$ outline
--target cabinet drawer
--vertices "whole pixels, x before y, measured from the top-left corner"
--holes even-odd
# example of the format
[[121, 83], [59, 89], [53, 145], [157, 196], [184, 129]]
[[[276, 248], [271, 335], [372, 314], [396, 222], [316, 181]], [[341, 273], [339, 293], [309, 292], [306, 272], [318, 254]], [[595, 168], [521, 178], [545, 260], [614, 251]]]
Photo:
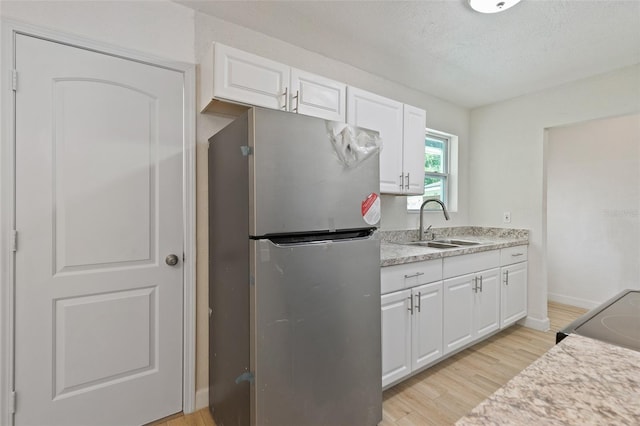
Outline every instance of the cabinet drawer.
[[500, 264], [500, 250], [493, 250], [490, 251], [458, 256], [447, 257], [443, 259], [443, 278], [448, 278], [476, 272], [488, 269], [497, 268]]
[[381, 268], [381, 293], [383, 294], [432, 282], [437, 281], [442, 279], [442, 259], [433, 259], [433, 260], [395, 265]]
[[527, 261], [528, 259], [528, 248], [525, 244], [520, 246], [517, 246], [505, 248], [500, 250], [500, 263], [502, 266], [520, 262]]

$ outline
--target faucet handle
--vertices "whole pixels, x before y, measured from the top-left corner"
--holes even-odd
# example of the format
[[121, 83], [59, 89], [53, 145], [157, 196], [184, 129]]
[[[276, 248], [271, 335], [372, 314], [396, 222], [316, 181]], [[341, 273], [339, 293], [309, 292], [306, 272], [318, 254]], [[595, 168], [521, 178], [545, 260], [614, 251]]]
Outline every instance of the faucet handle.
[[423, 232], [424, 240], [425, 240], [429, 241], [434, 239], [435, 237], [434, 233], [433, 231], [429, 232], [431, 230], [432, 226], [433, 225], [429, 225]]

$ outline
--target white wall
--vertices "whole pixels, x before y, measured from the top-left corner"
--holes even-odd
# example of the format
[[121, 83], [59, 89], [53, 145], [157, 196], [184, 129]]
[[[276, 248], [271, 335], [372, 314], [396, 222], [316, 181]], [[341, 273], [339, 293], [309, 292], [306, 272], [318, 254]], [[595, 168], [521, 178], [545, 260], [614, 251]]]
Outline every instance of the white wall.
[[[196, 13], [195, 22], [196, 57], [199, 64], [214, 40], [249, 52], [346, 83], [394, 99], [423, 108], [427, 111], [428, 127], [458, 135], [461, 154], [459, 161], [463, 172], [460, 178], [459, 210], [447, 224], [455, 223], [467, 225], [467, 179], [464, 171], [468, 162], [467, 140], [469, 114], [467, 110], [423, 93], [412, 90], [396, 83], [385, 80], [368, 72], [303, 49], [294, 45], [207, 15]], [[199, 115], [197, 122], [197, 183], [198, 212], [197, 219], [198, 235], [197, 248], [199, 259], [206, 259], [208, 251], [207, 222], [207, 168], [206, 147], [207, 139], [231, 120], [226, 118], [206, 113]], [[207, 262], [199, 262], [197, 271], [198, 297], [197, 313], [198, 317], [198, 373], [197, 384], [200, 396], [205, 394], [208, 380], [206, 343], [208, 338], [207, 295], [208, 267]], [[417, 228], [417, 214], [407, 214], [405, 197], [382, 196], [382, 226], [387, 229]], [[439, 214], [430, 214], [427, 221], [437, 226], [444, 223], [443, 215]], [[212, 78], [212, 76], [199, 76], [199, 78]]]
[[0, 5], [0, 17], [8, 19], [12, 19], [50, 29], [54, 29], [70, 34], [86, 37], [93, 40], [131, 49], [170, 60], [194, 63], [194, 26], [193, 21], [194, 11], [183, 6], [165, 0], [147, 1], [23, 1], [1, 0]]
[[550, 300], [587, 308], [595, 307], [626, 288], [640, 288], [640, 114], [592, 121], [572, 126], [549, 129], [547, 157], [547, 248], [548, 294]]
[[[469, 147], [470, 151], [469, 222], [481, 226], [500, 226], [530, 229], [529, 264], [529, 315], [526, 324], [540, 328], [548, 327], [547, 308], [547, 271], [545, 259], [546, 212], [545, 197], [544, 145], [545, 129], [600, 118], [636, 113], [640, 111], [640, 64], [568, 84], [552, 89], [479, 108], [471, 111]], [[501, 222], [503, 211], [512, 211], [512, 222], [508, 225]]]

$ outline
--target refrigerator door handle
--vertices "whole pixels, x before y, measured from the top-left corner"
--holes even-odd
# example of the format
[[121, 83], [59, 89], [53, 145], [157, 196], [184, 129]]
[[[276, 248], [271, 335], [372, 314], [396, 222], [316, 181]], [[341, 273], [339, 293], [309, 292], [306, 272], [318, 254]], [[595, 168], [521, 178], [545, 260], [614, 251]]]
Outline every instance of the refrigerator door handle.
[[314, 244], [327, 244], [333, 242], [353, 241], [362, 240], [366, 240], [371, 238], [375, 228], [363, 228], [365, 229], [350, 230], [331, 232], [320, 232], [307, 234], [293, 235], [269, 235], [261, 237], [252, 237], [252, 239], [267, 239], [276, 246], [296, 246]]

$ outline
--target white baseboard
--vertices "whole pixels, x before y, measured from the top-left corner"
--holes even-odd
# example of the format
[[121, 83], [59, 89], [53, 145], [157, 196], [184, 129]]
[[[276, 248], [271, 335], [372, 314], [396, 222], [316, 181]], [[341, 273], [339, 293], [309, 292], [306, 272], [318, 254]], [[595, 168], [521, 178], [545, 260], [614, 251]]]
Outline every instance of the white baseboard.
[[526, 327], [541, 331], [548, 331], [550, 328], [550, 321], [548, 317], [543, 319], [536, 318], [530, 317], [532, 316], [528, 316], [518, 322], [520, 324]]
[[196, 390], [195, 401], [195, 407], [196, 411], [209, 406], [209, 387], [201, 389]]
[[596, 308], [600, 303], [593, 301], [559, 294], [553, 293], [548, 293], [547, 298], [551, 301], [572, 306], [588, 309]]

